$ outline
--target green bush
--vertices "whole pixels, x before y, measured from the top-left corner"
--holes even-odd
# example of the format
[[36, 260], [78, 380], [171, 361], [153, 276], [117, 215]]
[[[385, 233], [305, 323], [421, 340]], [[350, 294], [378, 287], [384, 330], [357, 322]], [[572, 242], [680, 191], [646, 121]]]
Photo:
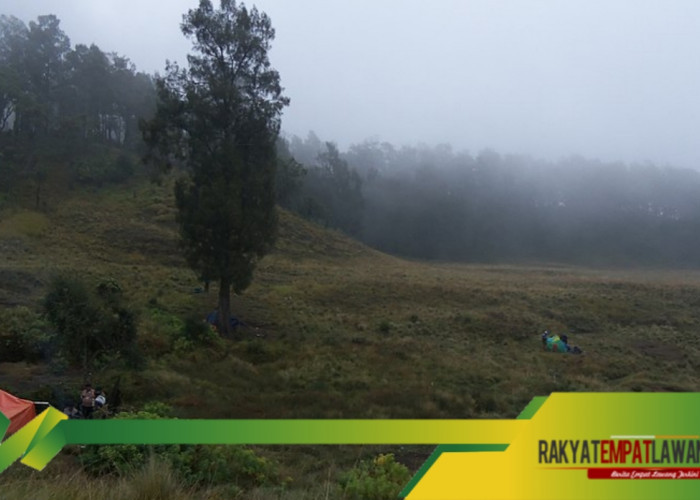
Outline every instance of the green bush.
[[26, 307], [20, 306], [13, 308], [0, 310], [0, 361], [11, 362], [23, 361], [36, 362], [47, 358], [52, 349], [55, 338], [50, 332], [46, 321], [38, 314]]
[[134, 174], [135, 170], [134, 163], [129, 156], [123, 154], [114, 159], [107, 156], [96, 156], [92, 158], [76, 162], [73, 166], [73, 177], [76, 182], [84, 185], [101, 186], [106, 183], [121, 183], [126, 181]]
[[179, 337], [174, 340], [173, 345], [173, 349], [175, 353], [179, 356], [184, 356], [191, 352], [195, 347], [195, 343], [192, 341], [184, 337]]
[[181, 337], [193, 345], [200, 345], [217, 347], [222, 345], [223, 340], [217, 333], [212, 325], [197, 316], [188, 316], [185, 320], [181, 328], [180, 333]]
[[190, 316], [186, 318], [180, 333], [187, 339], [195, 341], [199, 341], [207, 338], [212, 331], [212, 327], [207, 322], [196, 316]]
[[178, 332], [173, 334], [173, 342], [172, 347], [175, 353], [182, 356], [187, 354], [197, 347], [204, 346], [218, 348], [223, 346], [224, 341], [216, 332], [212, 326], [197, 316], [189, 316], [183, 321], [177, 318], [179, 326]]
[[156, 416], [160, 418], [171, 418], [173, 415], [173, 410], [172, 406], [162, 402], [158, 401], [152, 401], [145, 404], [142, 411]]
[[384, 320], [382, 321], [381, 321], [378, 327], [379, 332], [384, 334], [388, 334], [391, 330], [392, 329], [392, 325], [389, 321], [385, 320]]
[[[128, 445], [97, 445], [87, 446], [80, 456], [81, 463], [89, 473], [96, 475], [106, 475], [110, 474], [122, 476], [127, 474], [131, 474], [143, 468], [151, 457], [170, 463], [172, 462], [171, 458], [179, 452], [179, 445], [163, 445], [151, 446], [130, 444]], [[136, 412], [122, 412], [116, 415], [114, 419], [131, 419], [150, 420], [162, 418], [159, 415], [145, 411]]]
[[238, 487], [244, 489], [267, 485], [279, 484], [279, 476], [275, 464], [264, 457], [259, 456], [251, 449], [239, 446], [210, 446], [198, 445], [196, 446], [184, 446], [173, 460], [173, 466], [183, 480], [190, 485], [218, 485], [233, 483]]
[[101, 364], [110, 363], [115, 359], [121, 358], [136, 366], [140, 364], [141, 358], [136, 348], [136, 319], [134, 313], [123, 304], [122, 290], [114, 280], [107, 280], [99, 284], [94, 292], [90, 291], [83, 281], [71, 276], [64, 275], [55, 277], [51, 281], [48, 292], [44, 299], [44, 307], [48, 321], [52, 324], [56, 331], [62, 355], [72, 364], [86, 369]]
[[44, 300], [44, 307], [49, 321], [56, 330], [62, 351], [71, 362], [79, 365], [81, 361], [87, 364], [94, 351], [100, 349], [101, 339], [97, 337], [98, 332], [96, 326], [99, 321], [99, 312], [84, 283], [78, 279], [66, 276], [58, 276], [52, 280], [47, 294]]
[[410, 479], [410, 473], [405, 466], [395, 461], [393, 454], [382, 454], [371, 460], [364, 461], [345, 475], [341, 480], [344, 491], [344, 498], [351, 500], [395, 500], [402, 489]]
[[[237, 488], [246, 489], [267, 485], [275, 485], [280, 483], [279, 474], [275, 463], [256, 454], [253, 450], [238, 446], [191, 445], [91, 445], [80, 456], [81, 463], [89, 473], [96, 475], [105, 475], [109, 474], [122, 476], [132, 474], [146, 467], [150, 459], [166, 463], [183, 483], [190, 486], [202, 486], [223, 485], [233, 483]], [[171, 414], [171, 410], [169, 406], [159, 402], [153, 402], [146, 405], [143, 410], [135, 412], [121, 412], [114, 419], [159, 419]]]
[[169, 336], [175, 337], [179, 335], [185, 327], [185, 324], [178, 316], [167, 311], [156, 304], [148, 309], [148, 316], [150, 321], [156, 325], [158, 325], [158, 329]]

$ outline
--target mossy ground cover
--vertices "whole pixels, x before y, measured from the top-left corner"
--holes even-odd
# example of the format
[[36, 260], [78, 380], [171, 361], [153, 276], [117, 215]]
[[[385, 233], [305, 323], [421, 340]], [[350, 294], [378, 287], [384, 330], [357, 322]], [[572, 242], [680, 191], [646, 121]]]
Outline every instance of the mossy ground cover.
[[[346, 237], [280, 211], [280, 237], [275, 251], [260, 262], [252, 287], [232, 301], [234, 314], [245, 323], [229, 338], [212, 343], [183, 340], [183, 326], [189, 316], [203, 319], [216, 303], [216, 284], [206, 293], [178, 251], [171, 181], [161, 186], [138, 181], [130, 185], [98, 191], [75, 193], [46, 207], [45, 211], [7, 210], [0, 215], [0, 306], [5, 312], [19, 306], [38, 310], [49, 280], [56, 272], [70, 272], [90, 283], [112, 278], [119, 283], [129, 304], [138, 314], [139, 346], [147, 358], [143, 370], [128, 370], [106, 363], [89, 374], [50, 362], [35, 364], [21, 362], [0, 364], [0, 386], [28, 397], [76, 391], [86, 377], [107, 387], [119, 377], [123, 407], [136, 409], [152, 400], [172, 405], [177, 416], [191, 418], [514, 418], [533, 396], [559, 391], [692, 391], [700, 389], [700, 271], [577, 268], [559, 265], [470, 265], [406, 261], [376, 252]], [[362, 457], [390, 450], [409, 459], [413, 448], [273, 447], [262, 450], [282, 463], [283, 473], [295, 479], [294, 498], [323, 498], [324, 485], [337, 484], [336, 475]], [[542, 352], [539, 335], [544, 330], [569, 334], [570, 340], [585, 351], [581, 357]]]

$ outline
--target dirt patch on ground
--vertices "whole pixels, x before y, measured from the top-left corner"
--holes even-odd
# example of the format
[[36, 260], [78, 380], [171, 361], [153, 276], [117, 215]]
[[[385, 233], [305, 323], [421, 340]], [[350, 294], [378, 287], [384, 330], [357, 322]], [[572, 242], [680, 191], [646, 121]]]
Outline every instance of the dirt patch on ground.
[[7, 306], [27, 305], [33, 302], [38, 290], [42, 288], [43, 283], [30, 273], [22, 271], [6, 269], [0, 269], [0, 305]]
[[658, 341], [648, 340], [641, 341], [633, 342], [632, 346], [648, 356], [668, 361], [680, 361], [685, 358], [683, 350], [679, 347]]

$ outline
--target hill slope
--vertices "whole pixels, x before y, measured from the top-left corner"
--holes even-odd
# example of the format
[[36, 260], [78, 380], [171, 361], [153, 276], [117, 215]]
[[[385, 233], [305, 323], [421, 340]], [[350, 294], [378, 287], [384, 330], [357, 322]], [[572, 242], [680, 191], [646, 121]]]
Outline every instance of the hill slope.
[[[532, 397], [556, 391], [692, 391], [700, 389], [700, 273], [690, 272], [600, 270], [554, 266], [485, 266], [410, 262], [376, 252], [346, 237], [280, 211], [280, 235], [275, 251], [260, 262], [252, 287], [232, 300], [234, 312], [245, 324], [230, 338], [191, 343], [181, 336], [188, 316], [200, 322], [216, 303], [216, 286], [207, 294], [179, 255], [171, 187], [137, 183], [98, 192], [80, 192], [52, 205], [45, 214], [21, 209], [0, 213], [0, 332], [16, 327], [17, 318], [39, 313], [50, 276], [63, 271], [79, 276], [91, 285], [108, 278], [119, 281], [132, 309], [138, 313], [139, 347], [146, 357], [145, 367], [139, 371], [106, 362], [87, 375], [55, 359], [39, 363], [0, 363], [0, 386], [22, 396], [62, 403], [65, 396], [74, 397], [85, 378], [109, 388], [119, 379], [123, 409], [139, 409], [149, 401], [171, 404], [176, 416], [208, 418], [495, 418], [515, 417]], [[278, 490], [263, 490], [256, 498], [322, 498], [343, 473], [361, 458], [389, 450], [415, 471], [430, 448], [270, 447], [263, 449], [298, 485], [280, 497]], [[543, 329], [567, 333], [586, 353], [581, 357], [542, 352], [539, 335]], [[51, 481], [30, 483], [41, 498], [54, 498], [55, 480], [74, 490], [74, 462], [55, 461]], [[10, 497], [23, 498], [25, 472], [19, 470]], [[119, 482], [113, 498], [129, 498], [131, 490]], [[82, 475], [85, 485], [95, 481]]]
[[[280, 235], [276, 250], [260, 263], [252, 288], [233, 300], [234, 313], [247, 324], [216, 348], [177, 349], [175, 339], [187, 315], [202, 317], [214, 306], [216, 294], [195, 293], [201, 285], [179, 255], [170, 186], [136, 185], [69, 197], [46, 214], [24, 211], [2, 214], [0, 230], [0, 305], [37, 307], [51, 274], [64, 270], [81, 275], [89, 282], [109, 277], [118, 280], [139, 315], [139, 343], [150, 360], [145, 370], [123, 373], [125, 403], [137, 406], [153, 398], [173, 404], [184, 417], [513, 417], [533, 396], [558, 391], [697, 390], [700, 344], [696, 332], [700, 319], [700, 276], [696, 273], [640, 272], [547, 267], [473, 266], [411, 262], [390, 257], [282, 211], [280, 215]], [[585, 357], [555, 356], [540, 352], [538, 333], [545, 329], [570, 332], [572, 340], [586, 351]], [[26, 370], [40, 372], [42, 367], [25, 367], [19, 380], [5, 380], [5, 384], [28, 391], [32, 382]], [[118, 372], [106, 366], [103, 373], [92, 373], [92, 379], [113, 379]], [[77, 386], [83, 374], [67, 372]]]

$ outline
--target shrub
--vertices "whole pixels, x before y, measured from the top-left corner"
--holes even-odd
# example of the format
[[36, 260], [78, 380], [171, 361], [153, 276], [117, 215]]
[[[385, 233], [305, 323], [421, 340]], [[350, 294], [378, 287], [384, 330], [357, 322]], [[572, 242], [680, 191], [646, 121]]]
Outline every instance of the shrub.
[[126, 181], [134, 174], [135, 170], [134, 164], [129, 156], [123, 154], [114, 159], [110, 158], [106, 155], [102, 156], [95, 156], [89, 159], [78, 161], [73, 166], [73, 177], [76, 182], [84, 185], [101, 186], [106, 183], [121, 183]]
[[62, 351], [71, 362], [76, 364], [87, 363], [91, 353], [100, 347], [99, 341], [96, 337], [95, 327], [99, 319], [99, 314], [87, 289], [83, 282], [75, 278], [64, 276], [58, 276], [52, 280], [47, 294], [44, 300], [44, 307], [49, 321], [56, 330]]
[[176, 315], [169, 312], [157, 305], [154, 305], [147, 310], [147, 320], [155, 327], [158, 332], [171, 338], [174, 338], [181, 334], [186, 324]]
[[391, 331], [392, 327], [392, 325], [389, 321], [385, 320], [381, 321], [378, 327], [379, 332], [384, 333], [382, 334], [387, 334]]
[[122, 290], [114, 280], [108, 280], [99, 284], [94, 292], [89, 291], [83, 281], [77, 278], [65, 275], [56, 277], [50, 282], [49, 290], [44, 300], [44, 307], [48, 320], [55, 328], [62, 353], [69, 362], [87, 369], [99, 361], [103, 363], [121, 357], [133, 365], [138, 365], [141, 359], [136, 349], [136, 321], [134, 313], [123, 305]]
[[197, 445], [195, 446], [183, 446], [179, 454], [174, 457], [173, 464], [183, 480], [190, 485], [218, 485], [233, 483], [239, 488], [248, 489], [259, 486], [270, 485], [279, 483], [278, 473], [275, 464], [267, 459], [256, 454], [253, 450], [240, 446], [211, 446]]
[[152, 401], [145, 404], [143, 408], [143, 411], [156, 416], [160, 418], [171, 418], [173, 415], [173, 410], [172, 406], [162, 402], [158, 401]]
[[[163, 445], [151, 446], [131, 444], [127, 445], [94, 445], [86, 447], [80, 458], [82, 464], [89, 473], [97, 475], [103, 475], [112, 474], [120, 476], [133, 473], [138, 470], [142, 469], [151, 457], [170, 463], [170, 457], [179, 452], [179, 445]], [[145, 411], [136, 412], [122, 412], [116, 415], [114, 419], [132, 419], [149, 420], [162, 418], [159, 415]]]
[[13, 362], [22, 361], [35, 362], [47, 358], [52, 348], [54, 338], [48, 330], [48, 326], [43, 318], [33, 311], [22, 306], [0, 310], [0, 361]]
[[213, 326], [208, 323], [197, 316], [188, 316], [185, 320], [180, 331], [181, 337], [196, 345], [200, 345], [220, 347], [223, 341], [221, 337], [216, 332]]
[[[92, 445], [87, 447], [80, 457], [82, 464], [89, 473], [96, 475], [112, 474], [121, 476], [133, 474], [155, 461], [166, 464], [177, 475], [177, 479], [190, 486], [202, 486], [221, 485], [233, 483], [237, 488], [246, 489], [267, 485], [280, 484], [278, 471], [275, 463], [256, 454], [253, 450], [240, 446], [188, 445]], [[171, 414], [171, 410], [169, 406], [159, 402], [153, 402], [146, 405], [143, 410], [136, 412], [121, 412], [114, 419], [159, 419]]]
[[401, 490], [410, 479], [410, 473], [405, 466], [395, 461], [393, 454], [382, 454], [371, 460], [364, 461], [345, 475], [341, 480], [344, 491], [344, 498], [351, 500], [393, 500], [397, 498]]
[[194, 342], [184, 337], [179, 337], [174, 340], [173, 345], [173, 349], [175, 353], [179, 356], [183, 356], [191, 353], [195, 346]]

